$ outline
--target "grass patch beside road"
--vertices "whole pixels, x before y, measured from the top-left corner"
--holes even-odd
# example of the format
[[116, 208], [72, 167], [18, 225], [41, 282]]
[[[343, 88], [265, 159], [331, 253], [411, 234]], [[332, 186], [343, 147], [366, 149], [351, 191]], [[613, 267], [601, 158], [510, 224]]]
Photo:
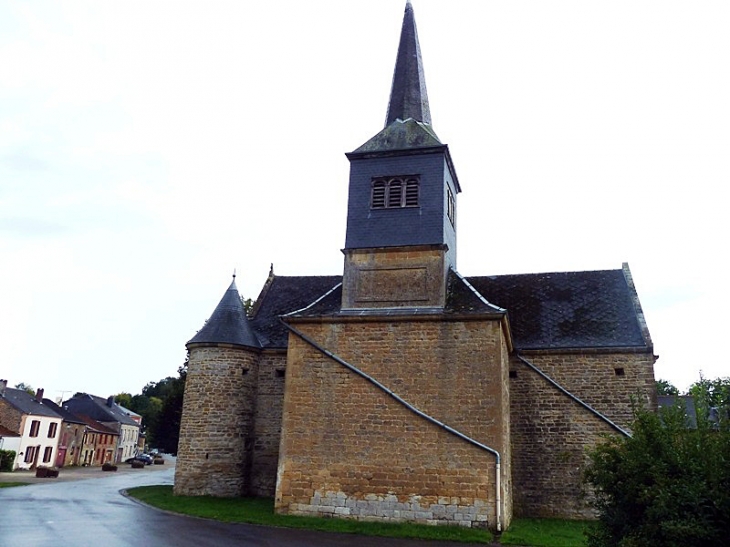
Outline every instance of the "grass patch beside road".
[[0, 488], [5, 488], [21, 486], [29, 485], [31, 483], [19, 482], [0, 482]]
[[585, 547], [586, 543], [585, 531], [591, 525], [590, 521], [573, 521], [557, 519], [528, 519], [524, 518], [514, 520], [508, 530], [501, 535], [500, 543], [507, 545], [515, 545], [537, 547]]
[[146, 486], [126, 490], [130, 496], [155, 507], [177, 513], [228, 522], [256, 524], [263, 525], [375, 536], [419, 539], [442, 540], [478, 543], [488, 543], [493, 540], [490, 531], [452, 526], [429, 526], [406, 523], [380, 523], [343, 519], [307, 517], [274, 514], [273, 500], [261, 498], [229, 498], [173, 496], [172, 486]]

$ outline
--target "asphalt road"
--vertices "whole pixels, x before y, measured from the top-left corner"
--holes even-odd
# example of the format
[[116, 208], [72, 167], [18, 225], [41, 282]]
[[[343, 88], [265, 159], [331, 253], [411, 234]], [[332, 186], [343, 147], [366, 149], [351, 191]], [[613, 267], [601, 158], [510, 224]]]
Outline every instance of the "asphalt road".
[[174, 468], [170, 466], [163, 470], [150, 468], [133, 472], [80, 474], [71, 480], [70, 472], [65, 473], [66, 480], [45, 479], [27, 486], [0, 489], [0, 547], [56, 547], [60, 545], [77, 545], [97, 547], [203, 547], [207, 546], [328, 547], [341, 546], [376, 547], [454, 547], [462, 544], [376, 538], [236, 524], [227, 524], [214, 521], [178, 516], [147, 507], [121, 495], [122, 489], [151, 484], [172, 484]]

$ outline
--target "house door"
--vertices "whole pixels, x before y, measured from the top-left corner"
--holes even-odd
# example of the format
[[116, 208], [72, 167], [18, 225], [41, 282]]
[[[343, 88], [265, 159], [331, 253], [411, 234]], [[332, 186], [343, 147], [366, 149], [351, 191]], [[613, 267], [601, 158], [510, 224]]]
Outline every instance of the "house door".
[[59, 447], [58, 452], [56, 463], [56, 467], [63, 467], [65, 460], [67, 449], [67, 447], [63, 446], [65, 447]]

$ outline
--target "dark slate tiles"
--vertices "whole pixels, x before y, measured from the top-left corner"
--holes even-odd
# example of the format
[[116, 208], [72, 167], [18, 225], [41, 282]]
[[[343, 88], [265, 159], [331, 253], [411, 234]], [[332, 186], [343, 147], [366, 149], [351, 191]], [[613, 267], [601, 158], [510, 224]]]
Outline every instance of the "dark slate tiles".
[[467, 280], [490, 302], [507, 309], [515, 343], [518, 349], [631, 347], [646, 347], [634, 306], [631, 291], [621, 269], [583, 272], [567, 272], [479, 277], [471, 277]]

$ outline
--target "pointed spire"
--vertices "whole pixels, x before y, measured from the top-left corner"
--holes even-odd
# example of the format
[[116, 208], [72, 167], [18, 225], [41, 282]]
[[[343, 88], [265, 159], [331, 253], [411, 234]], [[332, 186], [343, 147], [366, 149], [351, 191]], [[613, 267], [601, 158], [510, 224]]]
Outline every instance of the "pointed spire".
[[410, 118], [431, 125], [431, 119], [423, 67], [414, 14], [412, 4], [407, 0], [392, 85], [391, 94], [385, 126], [389, 125], [397, 119], [404, 120]]
[[197, 334], [187, 344], [217, 344], [222, 343], [259, 348], [260, 344], [252, 330], [242, 301], [235, 282], [235, 272], [234, 279], [209, 319]]

